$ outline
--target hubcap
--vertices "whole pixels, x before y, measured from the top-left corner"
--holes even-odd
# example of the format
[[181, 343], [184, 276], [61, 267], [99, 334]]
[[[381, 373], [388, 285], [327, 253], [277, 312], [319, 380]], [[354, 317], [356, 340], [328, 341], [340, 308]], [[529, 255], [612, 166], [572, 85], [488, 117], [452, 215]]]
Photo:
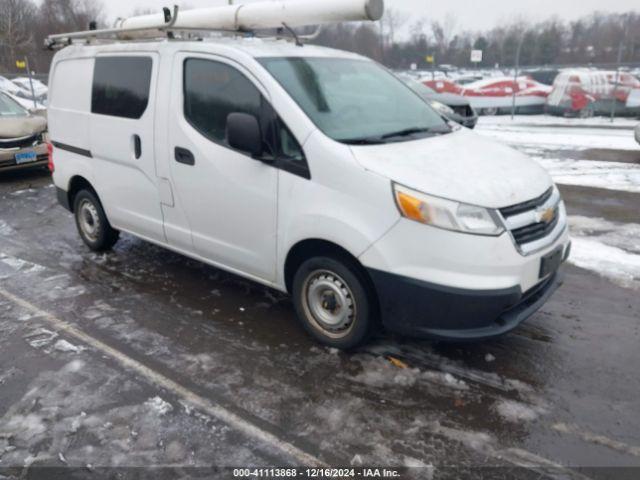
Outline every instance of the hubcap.
[[307, 316], [314, 325], [325, 334], [333, 338], [341, 338], [348, 334], [353, 326], [356, 314], [356, 306], [354, 296], [346, 282], [339, 276], [333, 272], [323, 270], [313, 272], [307, 279], [304, 286], [304, 291], [303, 305]]
[[88, 200], [83, 200], [79, 206], [77, 215], [78, 217], [78, 223], [81, 230], [85, 237], [92, 242], [95, 242], [98, 238], [100, 226], [100, 220], [96, 206]]

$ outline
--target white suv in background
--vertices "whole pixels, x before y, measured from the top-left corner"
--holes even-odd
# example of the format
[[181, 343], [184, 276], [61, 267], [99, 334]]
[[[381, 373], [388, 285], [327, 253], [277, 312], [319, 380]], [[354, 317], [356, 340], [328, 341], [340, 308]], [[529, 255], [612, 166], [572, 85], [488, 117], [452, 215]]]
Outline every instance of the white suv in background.
[[367, 340], [377, 325], [409, 335], [452, 340], [484, 339], [509, 332], [540, 308], [562, 282], [559, 270], [570, 249], [565, 206], [547, 171], [523, 155], [447, 121], [391, 73], [367, 58], [336, 50], [310, 46], [299, 47], [281, 40], [219, 39], [194, 42], [168, 41], [68, 47], [56, 54], [51, 70], [49, 115], [58, 199], [74, 214], [82, 240], [93, 250], [110, 249], [122, 231], [290, 294], [301, 322], [317, 340], [334, 347], [351, 348]]

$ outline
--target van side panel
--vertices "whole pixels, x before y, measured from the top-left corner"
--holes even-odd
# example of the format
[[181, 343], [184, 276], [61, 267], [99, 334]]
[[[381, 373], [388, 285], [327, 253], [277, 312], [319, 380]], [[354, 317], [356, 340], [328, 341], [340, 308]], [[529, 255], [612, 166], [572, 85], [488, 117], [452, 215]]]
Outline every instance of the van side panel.
[[48, 115], [50, 138], [56, 145], [54, 156], [56, 168], [54, 175], [54, 180], [57, 186], [63, 190], [68, 191], [70, 179], [74, 176], [81, 176], [87, 179], [90, 183], [94, 184], [93, 168], [90, 160], [87, 156], [79, 155], [73, 151], [90, 151], [91, 146], [89, 128], [89, 119], [91, 107], [91, 88], [93, 76], [94, 58], [85, 57], [54, 60], [51, 71]]
[[120, 52], [102, 54], [96, 57], [96, 67], [103, 64], [101, 60], [117, 65], [121, 61], [124, 67], [131, 66], [136, 59], [146, 67], [151, 58], [150, 80], [144, 87], [148, 102], [130, 117], [126, 117], [127, 112], [120, 112], [144, 102], [133, 96], [128, 100], [129, 92], [123, 90], [117, 82], [124, 76], [130, 76], [133, 84], [140, 73], [134, 69], [118, 71], [114, 75], [97, 68], [96, 73], [103, 72], [104, 78], [93, 78], [94, 99], [89, 123], [92, 155], [97, 189], [110, 222], [115, 228], [133, 233], [150, 240], [165, 241], [158, 189], [154, 154], [155, 134], [154, 130], [155, 110], [155, 96], [159, 64], [159, 54], [152, 52]]

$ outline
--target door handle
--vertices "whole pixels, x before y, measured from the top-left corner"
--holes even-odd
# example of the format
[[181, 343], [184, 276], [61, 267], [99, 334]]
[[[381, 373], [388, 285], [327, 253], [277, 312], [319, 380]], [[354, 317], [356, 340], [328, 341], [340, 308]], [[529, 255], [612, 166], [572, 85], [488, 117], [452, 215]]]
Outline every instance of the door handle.
[[187, 149], [180, 147], [175, 147], [175, 160], [179, 163], [191, 166], [195, 165], [195, 158], [191, 151]]
[[133, 137], [134, 143], [134, 154], [136, 159], [140, 159], [140, 158], [142, 154], [142, 146], [141, 139], [138, 135], [134, 135]]

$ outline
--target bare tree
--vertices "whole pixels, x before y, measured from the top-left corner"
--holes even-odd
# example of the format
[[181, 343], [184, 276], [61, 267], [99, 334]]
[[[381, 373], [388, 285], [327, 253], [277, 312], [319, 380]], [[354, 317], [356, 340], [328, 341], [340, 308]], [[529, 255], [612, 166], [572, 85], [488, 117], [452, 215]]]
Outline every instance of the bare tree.
[[453, 40], [456, 27], [456, 19], [454, 15], [449, 12], [442, 23], [438, 21], [431, 21], [431, 28], [438, 54], [440, 58], [446, 58], [449, 52], [449, 49]]
[[403, 12], [397, 10], [387, 9], [381, 21], [381, 29], [383, 37], [386, 38], [387, 44], [391, 45], [395, 43], [397, 31], [404, 26], [409, 19], [409, 15]]
[[30, 48], [33, 41], [32, 29], [36, 15], [36, 5], [29, 0], [0, 0], [0, 37], [0, 64], [11, 65], [15, 63], [17, 55], [26, 53]]

